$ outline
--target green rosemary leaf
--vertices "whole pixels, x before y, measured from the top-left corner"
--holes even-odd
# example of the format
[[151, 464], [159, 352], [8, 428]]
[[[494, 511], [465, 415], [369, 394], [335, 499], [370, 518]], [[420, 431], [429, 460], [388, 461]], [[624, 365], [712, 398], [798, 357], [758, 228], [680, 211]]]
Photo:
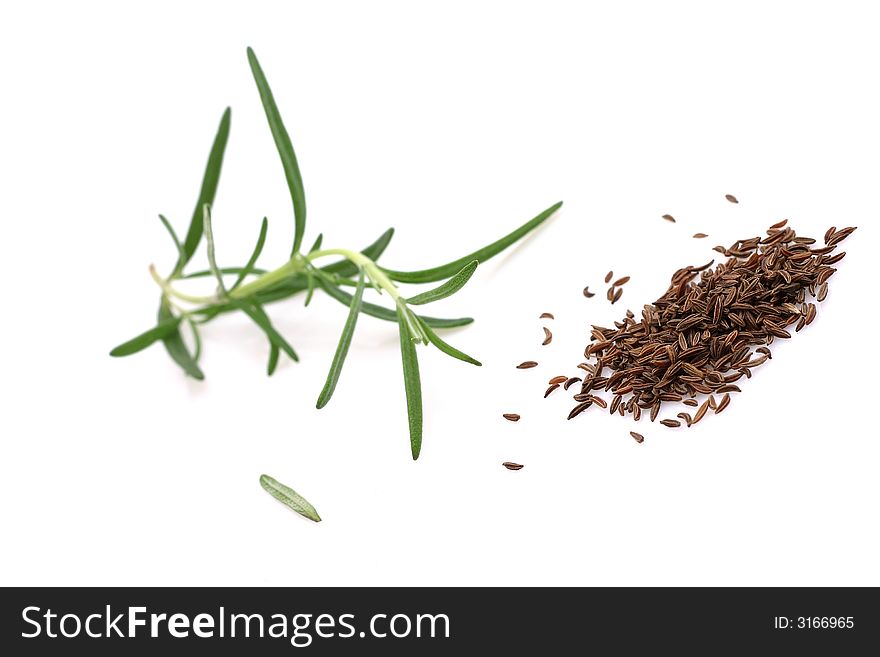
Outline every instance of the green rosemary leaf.
[[183, 246], [183, 254], [175, 266], [172, 278], [180, 274], [187, 263], [192, 257], [198, 246], [203, 234], [203, 208], [205, 204], [213, 204], [220, 176], [225, 149], [228, 140], [231, 118], [231, 109], [227, 107], [223, 115], [210, 152], [199, 195], [192, 217]]
[[277, 368], [280, 352], [277, 346], [273, 342], [270, 346], [270, 352], [267, 367], [267, 375], [272, 376]]
[[414, 341], [416, 337], [411, 332], [405, 313], [409, 312], [404, 305], [399, 303], [397, 309], [399, 331], [406, 397], [411, 448], [413, 460], [418, 459], [421, 449], [423, 421], [420, 379], [417, 355]]
[[209, 264], [209, 269], [213, 272], [218, 283], [218, 289], [224, 297], [228, 295], [223, 279], [222, 274], [216, 263], [215, 250], [210, 206], [206, 204], [203, 209], [204, 213], [203, 220], [203, 228], [207, 244], [207, 256]]
[[[234, 274], [239, 275], [243, 272], [247, 274], [260, 275], [266, 273], [266, 270], [254, 267], [250, 269], [243, 267], [223, 267], [218, 270], [223, 274]], [[183, 275], [178, 278], [182, 279], [191, 279], [215, 276], [214, 272], [208, 269], [209, 270], [202, 270]]]
[[271, 90], [256, 56], [252, 48], [247, 48], [247, 54], [251, 69], [257, 86], [272, 135], [282, 163], [294, 210], [295, 222], [295, 231], [292, 254], [299, 253], [305, 227], [306, 215], [306, 204], [302, 180], [294, 150], [288, 133], [284, 125]]
[[[179, 332], [179, 327], [167, 335], [162, 338], [166, 350], [172, 359], [190, 376], [198, 380], [204, 380], [204, 375], [193, 357], [190, 353]], [[164, 298], [160, 303], [157, 317], [159, 323], [174, 317]]]
[[312, 299], [314, 291], [315, 281], [315, 275], [307, 272], [307, 292], [306, 297], [304, 302], [304, 306], [307, 307], [310, 303]]
[[257, 242], [251, 255], [247, 263], [239, 272], [238, 276], [230, 291], [234, 290], [240, 286], [248, 275], [254, 271], [254, 267], [263, 249], [267, 235], [268, 225], [268, 221], [265, 216], [262, 221], [260, 231]]
[[295, 362], [299, 361], [298, 355], [290, 345], [273, 326], [268, 316], [259, 304], [243, 300], [235, 300], [235, 304], [244, 312], [265, 332], [267, 337], [270, 342], [288, 355]]
[[[398, 317], [394, 310], [364, 301], [361, 306], [362, 313], [387, 321], [398, 321]], [[430, 326], [437, 328], [453, 328], [470, 324], [475, 320], [471, 318], [464, 318], [446, 319], [423, 316], [421, 318]], [[352, 295], [330, 284], [319, 278], [318, 283], [328, 295], [347, 306], [351, 305]]]
[[348, 317], [345, 324], [323, 389], [320, 394], [316, 405], [319, 409], [324, 407], [330, 399], [335, 389], [346, 357], [351, 344], [361, 306], [365, 284], [365, 277], [362, 270], [359, 277], [357, 289], [351, 303]]
[[175, 231], [169, 221], [162, 214], [158, 214], [159, 218], [169, 234], [175, 245], [178, 255], [178, 262], [182, 261], [185, 257], [185, 253], [182, 245]]
[[171, 317], [158, 323], [153, 327], [128, 341], [115, 347], [109, 354], [113, 357], [122, 357], [134, 354], [142, 350], [175, 331], [178, 327], [181, 321], [180, 317]]
[[424, 322], [422, 318], [416, 315], [421, 326], [429, 341], [441, 351], [453, 357], [463, 361], [480, 367], [482, 363], [457, 349], [444, 341]]
[[260, 476], [260, 484], [269, 494], [299, 514], [315, 522], [320, 522], [321, 519], [314, 507], [304, 498], [289, 487], [282, 484], [273, 478], [265, 474]]
[[433, 302], [447, 297], [453, 294], [462, 288], [468, 281], [475, 271], [478, 265], [478, 261], [474, 260], [468, 264], [451, 278], [441, 285], [433, 289], [419, 294], [406, 300], [409, 305], [421, 305]]
[[186, 318], [186, 323], [189, 325], [194, 345], [194, 349], [193, 360], [197, 363], [200, 358], [202, 350], [202, 340], [196, 323], [192, 319], [189, 315]]
[[441, 266], [429, 269], [410, 272], [406, 272], [384, 269], [385, 273], [393, 280], [406, 283], [424, 283], [442, 280], [451, 277], [465, 265], [473, 260], [484, 262], [517, 241], [546, 220], [562, 206], [562, 201], [555, 204], [512, 232], [493, 243], [468, 255]]
[[319, 233], [312, 247], [310, 248], [309, 253], [315, 252], [319, 250], [322, 244], [323, 240], [323, 233]]

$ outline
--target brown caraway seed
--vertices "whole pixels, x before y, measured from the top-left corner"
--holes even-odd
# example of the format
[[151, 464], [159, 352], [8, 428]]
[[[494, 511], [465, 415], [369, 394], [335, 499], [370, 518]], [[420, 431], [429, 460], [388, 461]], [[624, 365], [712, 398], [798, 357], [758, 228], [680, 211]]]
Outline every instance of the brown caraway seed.
[[663, 425], [672, 428], [676, 428], [681, 426], [681, 423], [679, 421], [671, 419], [664, 419], [659, 422]]
[[564, 375], [561, 375], [551, 378], [548, 382], [549, 385], [560, 384], [566, 382], [568, 379], [568, 377]]
[[512, 422], [516, 422], [520, 420], [521, 416], [519, 414], [513, 413], [506, 413], [502, 415], [506, 419]]
[[783, 227], [787, 224], [788, 220], [789, 219], [783, 219], [783, 220], [774, 224], [769, 227], [770, 230], [779, 229]]
[[625, 284], [629, 281], [631, 277], [629, 276], [625, 276], [616, 280], [611, 286], [616, 287], [621, 286]]
[[693, 423], [695, 424], [699, 422], [705, 415], [709, 408], [709, 402], [707, 399], [699, 408], [696, 412], [694, 416]]
[[[610, 328], [593, 325], [590, 342], [583, 353], [588, 361], [578, 365], [586, 374], [575, 400], [581, 403], [570, 416], [583, 412], [595, 403], [591, 398], [591, 391], [603, 390], [613, 395], [614, 410], [622, 415], [630, 413], [637, 421], [644, 409], [655, 422], [664, 402], [679, 403], [698, 409], [696, 414], [700, 420], [711, 410], [722, 412], [730, 402], [730, 392], [739, 392], [738, 380], [751, 377], [753, 368], [761, 365], [772, 356], [768, 347], [776, 340], [791, 337], [790, 329], [807, 325], [816, 317], [816, 304], [805, 302], [805, 295], [828, 294], [823, 286], [836, 271], [832, 266], [844, 253], [831, 254], [856, 228], [828, 229], [825, 247], [815, 248], [815, 239], [797, 236], [792, 228], [779, 222], [763, 235], [738, 240], [728, 247], [721, 246], [714, 248], [726, 258], [713, 268], [714, 262], [677, 269], [665, 294], [652, 304], [644, 305], [640, 318], [630, 311]], [[623, 290], [612, 286], [609, 290], [610, 301]]]
[[545, 398], [546, 398], [553, 392], [560, 387], [560, 384], [556, 383], [549, 386], [545, 392], [544, 397]]
[[633, 431], [629, 431], [630, 435], [635, 439], [637, 443], [641, 443], [640, 444], [644, 442], [644, 436], [641, 434]]
[[737, 198], [734, 196], [730, 194], [726, 194], [725, 196], [726, 200], [732, 203], [737, 204], [738, 202]]
[[528, 369], [536, 367], [539, 364], [535, 361], [525, 361], [516, 366], [517, 369]]
[[522, 469], [524, 466], [521, 464], [516, 463], [512, 462], [503, 462], [502, 465], [509, 470], [514, 470], [514, 471]]
[[693, 234], [693, 238], [698, 239], [700, 239], [708, 237], [708, 235], [704, 233], [700, 232]]
[[612, 279], [613, 275], [613, 271], [609, 271], [605, 277], [604, 282], [607, 283]]
[[623, 290], [618, 288], [611, 301], [612, 304], [616, 303], [620, 298], [621, 298]]
[[583, 295], [587, 298], [591, 298], [595, 296], [595, 294], [590, 292], [589, 290], [589, 286], [586, 286], [583, 290]]
[[542, 327], [545, 335], [545, 338], [542, 344], [544, 346], [549, 345], [552, 340], [553, 336], [550, 330], [546, 327]]
[[672, 223], [676, 223], [674, 217], [668, 214], [665, 214], [661, 216], [663, 219]]
[[571, 377], [567, 379], [563, 385], [564, 390], [568, 390], [571, 385], [582, 380], [580, 377]]
[[555, 319], [554, 315], [550, 313], [546, 312], [541, 314], [539, 318], [542, 319]]

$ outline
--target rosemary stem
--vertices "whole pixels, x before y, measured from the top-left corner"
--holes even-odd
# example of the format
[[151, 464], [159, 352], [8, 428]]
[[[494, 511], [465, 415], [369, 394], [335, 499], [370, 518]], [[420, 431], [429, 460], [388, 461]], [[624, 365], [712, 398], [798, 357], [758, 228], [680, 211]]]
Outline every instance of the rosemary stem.
[[340, 256], [344, 257], [363, 270], [370, 280], [379, 291], [384, 290], [388, 293], [395, 302], [400, 298], [400, 294], [397, 288], [391, 280], [375, 263], [372, 259], [359, 252], [353, 251], [346, 249], [325, 249], [311, 253], [307, 257], [309, 262], [321, 257], [330, 256]]

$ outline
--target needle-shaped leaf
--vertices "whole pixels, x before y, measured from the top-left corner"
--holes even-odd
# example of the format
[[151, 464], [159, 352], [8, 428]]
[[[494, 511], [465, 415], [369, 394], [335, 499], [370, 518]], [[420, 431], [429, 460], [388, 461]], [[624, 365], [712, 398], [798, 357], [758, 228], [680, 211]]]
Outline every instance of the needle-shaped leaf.
[[169, 234], [175, 245], [178, 255], [178, 262], [179, 262], [185, 259], [185, 252], [174, 229], [168, 220], [162, 214], [158, 214], [159, 218]]
[[250, 65], [261, 99], [270, 129], [283, 166], [285, 176], [292, 200], [295, 219], [295, 231], [292, 254], [299, 252], [305, 227], [306, 215], [306, 204], [302, 180], [294, 150], [288, 133], [284, 125], [272, 92], [256, 56], [252, 49], [248, 47], [247, 52]]
[[203, 235], [203, 206], [213, 204], [220, 176], [224, 154], [229, 134], [231, 118], [231, 109], [227, 107], [223, 115], [210, 152], [200, 191], [183, 246], [183, 252], [174, 269], [173, 277], [179, 274], [195, 252]]
[[206, 204], [203, 209], [203, 228], [207, 243], [207, 256], [209, 264], [209, 269], [213, 272], [218, 283], [218, 288], [223, 297], [228, 296], [223, 279], [222, 273], [216, 263], [214, 239], [210, 206]]
[[410, 272], [382, 269], [390, 278], [396, 281], [407, 283], [423, 283], [439, 281], [452, 276], [468, 263], [474, 260], [484, 262], [502, 251], [517, 241], [546, 220], [562, 206], [562, 201], [555, 204], [512, 232], [493, 243], [470, 254], [444, 265], [428, 269]]
[[400, 342], [403, 369], [412, 457], [415, 461], [420, 454], [422, 439], [423, 418], [419, 367], [414, 339], [415, 337], [409, 327], [409, 323], [404, 313], [409, 312], [404, 305], [398, 304], [397, 310]]
[[315, 281], [315, 275], [307, 272], [307, 292], [304, 304], [307, 307], [310, 303], [312, 299], [314, 291]]
[[421, 317], [417, 317], [422, 329], [431, 343], [443, 352], [453, 357], [468, 363], [478, 366], [482, 365], [480, 362], [445, 342], [425, 323]]
[[[362, 302], [360, 312], [387, 321], [398, 322], [398, 316], [395, 311], [369, 302]], [[473, 318], [464, 318], [446, 319], [422, 316], [423, 320], [430, 326], [437, 328], [452, 328], [467, 325], [473, 322]], [[318, 278], [318, 283], [327, 294], [341, 303], [350, 306], [352, 295]]]
[[294, 361], [298, 362], [299, 358], [295, 351], [273, 326], [270, 319], [260, 305], [247, 300], [236, 300], [235, 303], [243, 311], [263, 330], [270, 342], [284, 352]]
[[171, 317], [158, 323], [153, 327], [128, 341], [117, 346], [110, 352], [110, 356], [117, 357], [127, 356], [138, 352], [176, 331], [181, 321], [180, 317]]
[[475, 271], [478, 265], [478, 261], [474, 260], [468, 264], [451, 278], [438, 287], [407, 299], [408, 305], [421, 305], [433, 302], [447, 297], [453, 294], [462, 288], [469, 280]]
[[348, 316], [345, 324], [324, 386], [317, 401], [317, 408], [323, 408], [331, 398], [337, 384], [346, 357], [351, 344], [360, 311], [365, 285], [365, 276], [361, 270], [355, 294], [352, 299]]
[[304, 498], [289, 487], [279, 482], [273, 478], [265, 474], [260, 476], [260, 484], [270, 495], [301, 515], [315, 522], [320, 522], [321, 519], [314, 507]]
[[278, 364], [280, 352], [277, 346], [273, 342], [270, 346], [270, 352], [267, 367], [267, 375], [272, 376], [276, 369]]
[[[166, 350], [172, 359], [190, 376], [198, 380], [203, 380], [204, 376], [196, 361], [190, 353], [180, 334], [179, 326], [162, 338]], [[174, 317], [164, 298], [160, 303], [159, 309], [157, 315], [157, 319], [160, 324]]]
[[313, 253], [319, 250], [322, 244], [323, 240], [323, 233], [319, 233], [312, 247], [310, 248], [309, 253]]
[[263, 249], [267, 235], [268, 221], [265, 216], [262, 221], [260, 231], [257, 242], [251, 255], [245, 266], [240, 270], [237, 278], [230, 291], [234, 290], [240, 286], [248, 275], [254, 272], [254, 267]]
[[[238, 275], [245, 271], [248, 274], [261, 275], [267, 272], [265, 270], [255, 267], [248, 270], [246, 267], [224, 267], [219, 269], [222, 274]], [[191, 279], [215, 276], [214, 272], [210, 270], [201, 270], [190, 273], [180, 276], [181, 279]]]

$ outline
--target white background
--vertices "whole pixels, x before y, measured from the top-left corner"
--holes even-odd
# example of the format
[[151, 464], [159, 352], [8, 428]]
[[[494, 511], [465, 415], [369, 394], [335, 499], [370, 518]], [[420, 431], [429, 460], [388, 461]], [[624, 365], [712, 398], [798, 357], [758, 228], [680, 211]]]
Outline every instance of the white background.
[[[3, 291], [0, 404], [3, 584], [380, 585], [878, 585], [876, 374], [875, 255], [880, 142], [877, 18], [866, 3], [358, 3], [154, 3], [21, 3], [5, 6], [0, 23], [0, 202]], [[336, 394], [325, 410], [314, 406], [347, 311], [320, 295], [307, 310], [298, 298], [268, 309], [303, 358], [265, 377], [266, 339], [244, 317], [225, 317], [205, 330], [204, 383], [187, 380], [159, 346], [127, 359], [108, 358], [110, 348], [152, 325], [157, 295], [146, 266], [171, 267], [175, 253], [155, 215], [162, 211], [183, 234], [193, 207], [207, 152], [225, 105], [233, 106], [232, 132], [214, 212], [220, 264], [242, 264], [266, 214], [271, 224], [262, 266], [279, 266], [288, 254], [293, 225], [289, 197], [244, 55], [247, 44], [256, 48], [300, 156], [309, 209], [306, 245], [322, 230], [326, 246], [361, 248], [391, 225], [398, 231], [382, 262], [397, 269], [434, 266], [484, 245], [563, 198], [564, 211], [520, 247], [480, 268], [464, 292], [430, 308], [431, 314], [476, 317], [474, 325], [448, 333], [446, 339], [485, 362], [481, 370], [422, 348], [425, 436], [421, 460], [410, 460], [396, 326], [363, 317]], [[815, 323], [775, 352], [725, 411], [688, 431], [641, 423], [642, 446], [629, 437], [633, 422], [594, 411], [566, 422], [571, 399], [560, 392], [542, 400], [547, 378], [576, 371], [591, 323], [606, 324], [660, 295], [676, 267], [710, 260], [712, 245], [749, 237], [786, 216], [799, 234], [821, 236], [829, 225], [859, 225]], [[313, 525], [272, 500], [257, 483], [266, 471], [312, 500], [325, 520]], [[603, 297], [605, 271], [633, 277], [613, 309]], [[542, 311], [555, 312], [553, 344], [542, 348]], [[525, 358], [542, 363], [529, 372], [512, 369]], [[526, 464], [518, 473], [500, 467], [505, 459]], [[523, 414], [518, 425], [500, 419], [503, 411]], [[586, 283], [600, 294], [587, 302], [580, 293]]]

